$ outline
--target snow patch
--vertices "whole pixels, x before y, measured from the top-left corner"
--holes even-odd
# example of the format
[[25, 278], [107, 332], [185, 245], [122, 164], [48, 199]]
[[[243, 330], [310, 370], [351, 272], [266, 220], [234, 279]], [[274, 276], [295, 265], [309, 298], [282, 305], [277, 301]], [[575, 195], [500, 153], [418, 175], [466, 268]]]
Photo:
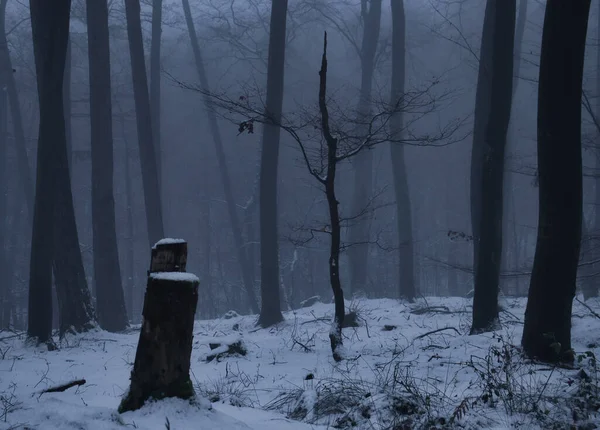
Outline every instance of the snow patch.
[[[577, 369], [548, 368], [522, 359], [517, 346], [520, 342], [526, 299], [505, 297], [500, 318], [503, 327], [494, 333], [468, 336], [471, 299], [428, 297], [417, 302], [416, 306], [390, 299], [364, 300], [361, 304], [361, 315], [365, 322], [359, 327], [344, 330], [344, 346], [337, 351], [348, 359], [337, 363], [332, 362], [329, 335], [334, 305], [322, 303], [284, 313], [286, 321], [271, 330], [256, 329], [256, 315], [238, 316], [234, 321], [221, 318], [195, 322], [190, 374], [199, 397], [218, 398], [210, 410], [180, 399], [167, 399], [149, 403], [138, 411], [115, 414], [121, 397], [127, 388], [139, 336], [139, 326], [124, 333], [108, 333], [100, 330], [69, 336], [60, 343], [57, 352], [24, 345], [25, 334], [0, 334], [0, 394], [0, 428], [115, 430], [137, 427], [146, 430], [164, 430], [167, 417], [172, 429], [297, 430], [336, 428], [361, 430], [391, 428], [394, 418], [408, 428], [458, 428], [464, 430], [513, 428], [546, 429], [550, 421], [557, 423], [556, 428], [569, 428], [573, 416], [569, 408], [587, 403], [569, 403], [586, 386]], [[600, 320], [592, 312], [599, 313], [600, 299], [582, 303], [575, 301], [573, 311], [572, 345], [578, 357], [588, 351], [600, 357]], [[222, 360], [203, 361], [212, 342], [221, 346], [243, 340], [249, 348], [246, 356], [228, 356]], [[86, 378], [87, 384], [59, 393], [33, 394], [64, 380]], [[594, 384], [598, 377], [590, 355], [579, 364]], [[533, 401], [539, 406], [540, 415], [523, 412], [524, 406]], [[600, 417], [595, 411], [580, 422], [600, 425]], [[452, 426], [424, 422], [427, 418], [453, 420]], [[252, 407], [239, 407], [227, 404], [228, 399], [238, 399], [237, 403]], [[310, 346], [310, 350], [295, 347], [296, 342]], [[488, 381], [494, 382], [494, 390], [488, 392]], [[395, 330], [383, 331], [386, 326], [396, 326]], [[505, 389], [506, 377], [511, 384]]]
[[191, 273], [183, 272], [155, 272], [150, 274], [150, 278], [158, 280], [174, 281], [194, 283], [199, 283], [199, 278], [195, 275]]
[[[243, 340], [241, 335], [227, 335], [229, 336], [215, 337], [204, 337], [196, 343], [200, 345], [218, 344], [225, 345], [231, 345], [238, 342]], [[217, 350], [212, 350], [215, 351]]]

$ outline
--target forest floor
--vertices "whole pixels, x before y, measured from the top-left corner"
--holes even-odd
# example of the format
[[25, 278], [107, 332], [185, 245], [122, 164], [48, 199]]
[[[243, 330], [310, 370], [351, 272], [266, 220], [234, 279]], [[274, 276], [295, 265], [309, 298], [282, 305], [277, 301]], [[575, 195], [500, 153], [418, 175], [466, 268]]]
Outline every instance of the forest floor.
[[[285, 321], [269, 330], [255, 328], [256, 316], [237, 316], [232, 312], [220, 319], [195, 322], [192, 371], [198, 395], [207, 400], [195, 405], [174, 398], [148, 404], [140, 410], [119, 415], [116, 410], [127, 387], [138, 338], [139, 325], [120, 335], [98, 331], [65, 338], [56, 352], [25, 346], [22, 335], [0, 332], [0, 429], [79, 429], [94, 430], [123, 429], [290, 430], [340, 428], [377, 429], [576, 429], [591, 429], [600, 426], [598, 368], [595, 358], [600, 352], [600, 301], [574, 304], [573, 347], [577, 355], [575, 368], [562, 368], [534, 363], [522, 357], [519, 346], [525, 299], [502, 298], [501, 328], [492, 333], [469, 336], [470, 300], [454, 298], [424, 298], [411, 305], [391, 300], [356, 300], [346, 305], [357, 314], [358, 327], [344, 328], [346, 359], [338, 364], [332, 360], [328, 337], [333, 305], [320, 303], [285, 314]], [[207, 363], [211, 342], [223, 343], [222, 351], [239, 340], [248, 354], [220, 356]], [[56, 393], [41, 393], [43, 389], [85, 377], [86, 384]]]

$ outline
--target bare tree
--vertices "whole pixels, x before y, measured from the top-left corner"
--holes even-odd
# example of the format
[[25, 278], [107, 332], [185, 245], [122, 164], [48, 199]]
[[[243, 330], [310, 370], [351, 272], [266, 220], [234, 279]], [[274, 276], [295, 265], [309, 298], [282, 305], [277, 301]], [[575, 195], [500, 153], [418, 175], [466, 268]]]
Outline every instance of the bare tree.
[[[10, 310], [11, 292], [12, 282], [9, 281], [12, 277], [11, 268], [8, 264], [8, 249], [7, 244], [9, 237], [9, 229], [7, 216], [8, 208], [8, 192], [2, 192], [0, 196], [0, 275], [4, 281], [0, 287], [0, 329], [9, 328], [10, 314]], [[7, 122], [8, 112], [8, 108], [5, 79], [4, 75], [0, 82], [0, 190], [8, 190], [8, 165], [7, 161], [8, 145]]]
[[72, 161], [73, 150], [72, 149], [72, 109], [71, 96], [72, 70], [72, 49], [71, 38], [69, 34], [69, 39], [67, 43], [67, 51], [65, 65], [65, 70], [63, 80], [63, 89], [65, 124], [67, 146], [67, 150], [70, 172], [73, 166]]
[[[332, 118], [330, 105], [332, 101], [326, 99], [326, 86], [327, 58], [323, 55], [320, 77], [318, 117], [309, 111], [295, 123], [282, 114], [282, 122], [275, 124], [289, 135], [297, 144], [308, 172], [323, 188], [326, 196], [329, 220], [324, 226], [307, 228], [308, 236], [301, 242], [306, 243], [321, 234], [330, 236], [329, 277], [335, 300], [335, 314], [330, 333], [330, 340], [335, 360], [341, 360], [343, 356], [341, 332], [344, 321], [344, 307], [343, 292], [339, 275], [339, 256], [341, 252], [356, 244], [343, 244], [341, 240], [341, 228], [355, 219], [355, 215], [344, 217], [339, 210], [340, 203], [335, 192], [335, 179], [338, 166], [342, 163], [347, 162], [362, 152], [383, 143], [399, 145], [447, 145], [464, 138], [455, 136], [462, 125], [462, 120], [451, 121], [434, 134], [416, 135], [410, 130], [418, 121], [437, 108], [438, 99], [432, 94], [435, 83], [418, 90], [405, 92], [394, 105], [382, 103], [381, 110], [371, 117], [364, 133], [358, 134], [354, 117], [348, 116], [344, 109], [334, 104], [335, 122]], [[267, 116], [267, 112], [263, 106], [255, 106], [252, 102], [253, 97], [232, 98], [222, 95], [207, 92], [195, 87], [180, 83], [182, 87], [199, 91], [213, 100], [213, 108], [218, 110], [228, 119], [239, 124], [240, 131], [252, 131], [255, 123], [273, 124], [272, 117]], [[411, 113], [409, 120], [404, 123], [403, 128], [392, 135], [390, 131], [390, 120], [399, 112]]]
[[338, 203], [335, 191], [335, 178], [338, 161], [338, 139], [333, 136], [330, 129], [329, 118], [326, 98], [327, 76], [327, 33], [324, 35], [324, 46], [320, 74], [319, 93], [319, 105], [322, 133], [327, 145], [327, 167], [325, 177], [318, 176], [318, 180], [324, 185], [327, 201], [331, 226], [331, 243], [329, 261], [329, 275], [335, 303], [335, 312], [329, 336], [334, 361], [341, 361], [344, 357], [340, 347], [343, 345], [342, 330], [345, 314], [344, 294], [341, 286], [339, 261], [341, 244], [341, 227]]
[[154, 142], [156, 161], [156, 165], [159, 189], [162, 195], [162, 152], [161, 129], [161, 45], [163, 0], [152, 0], [151, 36], [150, 71], [150, 98], [152, 125], [152, 131]]
[[148, 237], [151, 246], [164, 236], [164, 230], [161, 200], [157, 170], [157, 162], [152, 125], [152, 119], [145, 64], [140, 15], [140, 0], [125, 0], [125, 8], [132, 74], [136, 114], [138, 138], [146, 214]]
[[268, 327], [283, 320], [280, 307], [279, 258], [277, 200], [278, 167], [280, 136], [280, 128], [276, 125], [281, 122], [284, 88], [284, 76], [287, 10], [288, 0], [273, 0], [272, 4], [269, 39], [269, 52], [267, 74], [266, 117], [271, 120], [264, 122], [261, 157], [259, 202], [260, 222], [261, 287], [261, 312], [257, 323], [263, 327]]
[[[509, 164], [517, 150], [515, 133], [514, 120], [509, 123], [509, 136], [507, 141], [504, 182], [503, 205], [503, 252], [501, 260], [501, 264], [504, 272], [508, 271], [511, 266], [509, 259], [512, 255], [512, 268], [518, 268], [520, 264], [521, 254], [521, 235], [517, 226], [517, 207], [515, 195], [513, 188], [513, 180], [514, 174], [511, 170]], [[528, 7], [528, 0], [520, 0], [519, 5], [515, 28], [514, 47], [512, 98], [514, 100], [520, 81], [522, 49], [524, 33], [527, 21]], [[514, 281], [517, 293], [521, 290], [520, 285], [520, 277], [515, 277]]]
[[479, 184], [472, 184], [471, 202], [474, 216], [473, 220], [475, 249], [474, 263], [475, 279], [473, 310], [472, 334], [495, 329], [498, 321], [498, 298], [502, 242], [503, 193], [505, 149], [512, 102], [513, 68], [513, 53], [516, 11], [516, 0], [487, 0], [481, 45], [475, 116], [472, 156], [472, 162], [480, 165], [472, 167], [471, 181], [479, 181]]
[[14, 71], [8, 47], [6, 23], [6, 8], [9, 0], [0, 0], [0, 68], [5, 81], [9, 104], [14, 136], [20, 182], [23, 188], [23, 193], [29, 218], [33, 218], [34, 194], [34, 190], [33, 177], [29, 163], [20, 102], [14, 75]]
[[[414, 274], [414, 259], [410, 197], [404, 154], [404, 146], [396, 144], [391, 144], [391, 155], [397, 211], [396, 218], [398, 238], [398, 253], [399, 281], [398, 292], [400, 297], [410, 301], [414, 300], [416, 293]], [[391, 0], [393, 28], [392, 45], [392, 65], [391, 106], [400, 104], [405, 92], [406, 56], [406, 21], [404, 7], [404, 0]], [[396, 139], [401, 138], [398, 134], [402, 132], [403, 126], [403, 117], [401, 111], [396, 111], [390, 120], [391, 135]]]
[[[379, 49], [382, 7], [382, 0], [363, 0], [359, 2], [344, 0], [336, 2], [321, 2], [313, 0], [306, 0], [307, 7], [316, 10], [325, 23], [332, 26], [348, 43], [360, 62], [361, 75], [358, 104], [353, 122], [357, 129], [356, 134], [364, 133], [371, 116], [373, 106], [373, 78], [377, 62], [383, 52]], [[348, 251], [350, 262], [350, 291], [353, 293], [366, 288], [368, 275], [372, 212], [367, 209], [373, 197], [373, 151], [364, 151], [353, 160], [354, 174], [352, 209], [356, 215], [353, 222], [348, 225], [349, 242], [354, 244]], [[355, 11], [357, 3], [361, 4], [360, 9]], [[406, 225], [401, 230], [405, 231]]]
[[548, 0], [544, 20], [539, 78], [538, 107], [538, 128], [539, 214], [537, 243], [525, 316], [522, 343], [525, 353], [540, 360], [550, 362], [574, 360], [571, 350], [571, 325], [572, 303], [576, 289], [576, 278], [580, 247], [582, 215], [582, 175], [581, 114], [583, 67], [590, 0], [571, 2]]
[[108, 15], [108, 8], [106, 0], [87, 0], [87, 25], [89, 68], [92, 169], [92, 216], [94, 273], [96, 288], [96, 308], [100, 326], [109, 331], [119, 331], [125, 329], [128, 323], [120, 269], [117, 241], [113, 184], [113, 141], [109, 38]]
[[54, 203], [58, 172], [60, 168], [59, 152], [61, 145], [66, 154], [66, 141], [63, 112], [62, 87], [69, 27], [70, 0], [62, 0], [51, 4], [43, 0], [30, 0], [30, 10], [38, 86], [40, 117], [36, 190], [33, 218], [33, 226], [30, 268], [28, 336], [37, 342], [51, 344], [52, 314], [52, 282], [53, 234], [48, 235], [53, 229], [54, 217], [48, 215], [54, 213]]
[[[361, 79], [360, 94], [358, 106], [358, 124], [364, 124], [366, 119], [370, 117], [371, 110], [372, 86], [375, 63], [381, 23], [381, 16], [382, 0], [361, 0], [361, 17], [363, 28], [362, 43], [359, 55], [361, 66]], [[369, 217], [358, 217], [350, 227], [349, 232], [349, 241], [356, 244], [349, 251], [351, 282], [351, 291], [356, 292], [366, 287], [368, 271], [369, 251], [370, 221]], [[357, 214], [362, 213], [372, 196], [372, 182], [373, 156], [371, 151], [364, 151], [355, 160], [353, 211]]]
[[[251, 309], [255, 313], [259, 313], [259, 308], [254, 288], [254, 277], [250, 266], [251, 262], [247, 260], [242, 234], [242, 227], [240, 223], [233, 192], [229, 170], [223, 146], [221, 135], [214, 110], [212, 107], [212, 100], [205, 95], [204, 100], [207, 110], [210, 132], [212, 136], [216, 152], [219, 165], [219, 170], [223, 187], [235, 245], [238, 259], [240, 266], [244, 286]], [[182, 0], [182, 4], [189, 35], [201, 88], [206, 92], [210, 92], [209, 84], [204, 65], [188, 0]]]

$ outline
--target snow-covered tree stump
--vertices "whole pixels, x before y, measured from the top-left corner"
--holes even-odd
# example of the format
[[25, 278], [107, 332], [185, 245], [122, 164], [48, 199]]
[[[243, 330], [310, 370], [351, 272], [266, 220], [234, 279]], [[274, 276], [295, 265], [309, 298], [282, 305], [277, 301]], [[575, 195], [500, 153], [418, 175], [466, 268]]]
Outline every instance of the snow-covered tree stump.
[[187, 245], [184, 241], [164, 239], [152, 249], [152, 260], [143, 307], [143, 320], [133, 368], [131, 375], [130, 389], [123, 399], [119, 407], [119, 413], [139, 409], [149, 399], [161, 399], [167, 397], [192, 398], [195, 394], [189, 374], [192, 345], [194, 317], [197, 305], [199, 281], [196, 276], [185, 272], [185, 263], [187, 259]]

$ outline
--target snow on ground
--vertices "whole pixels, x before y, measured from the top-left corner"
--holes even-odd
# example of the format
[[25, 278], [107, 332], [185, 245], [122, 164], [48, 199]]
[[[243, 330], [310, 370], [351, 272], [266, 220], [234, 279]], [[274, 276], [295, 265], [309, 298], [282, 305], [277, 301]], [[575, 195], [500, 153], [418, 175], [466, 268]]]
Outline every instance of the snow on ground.
[[[136, 428], [149, 430], [166, 428], [167, 418], [171, 429], [288, 430], [337, 428], [384, 429], [452, 428], [505, 429], [568, 428], [576, 416], [578, 424], [600, 424], [599, 417], [592, 411], [598, 407], [598, 376], [592, 354], [600, 354], [600, 319], [577, 301], [574, 306], [573, 329], [573, 346], [577, 354], [591, 351], [581, 358], [580, 369], [562, 369], [526, 362], [513, 345], [519, 345], [525, 301], [521, 299], [503, 299], [502, 329], [494, 333], [468, 336], [470, 301], [456, 298], [428, 298], [411, 305], [391, 300], [361, 300], [346, 304], [357, 311], [360, 327], [344, 329], [347, 360], [340, 363], [333, 362], [327, 336], [334, 305], [321, 303], [285, 314], [286, 321], [270, 329], [256, 329], [254, 315], [195, 322], [192, 376], [199, 394], [213, 402], [201, 401], [194, 405], [182, 400], [171, 399], [149, 404], [140, 410], [120, 415], [115, 411], [126, 388], [137, 344], [139, 326], [123, 334], [111, 334], [100, 331], [67, 337], [59, 350], [50, 352], [24, 345], [23, 338], [6, 332], [0, 333], [0, 429], [75, 429], [98, 430]], [[221, 339], [225, 344], [242, 339], [248, 355], [223, 357], [207, 362], [209, 344]], [[40, 394], [42, 389], [84, 377], [87, 384], [58, 393]], [[599, 314], [600, 301], [590, 305]]]

